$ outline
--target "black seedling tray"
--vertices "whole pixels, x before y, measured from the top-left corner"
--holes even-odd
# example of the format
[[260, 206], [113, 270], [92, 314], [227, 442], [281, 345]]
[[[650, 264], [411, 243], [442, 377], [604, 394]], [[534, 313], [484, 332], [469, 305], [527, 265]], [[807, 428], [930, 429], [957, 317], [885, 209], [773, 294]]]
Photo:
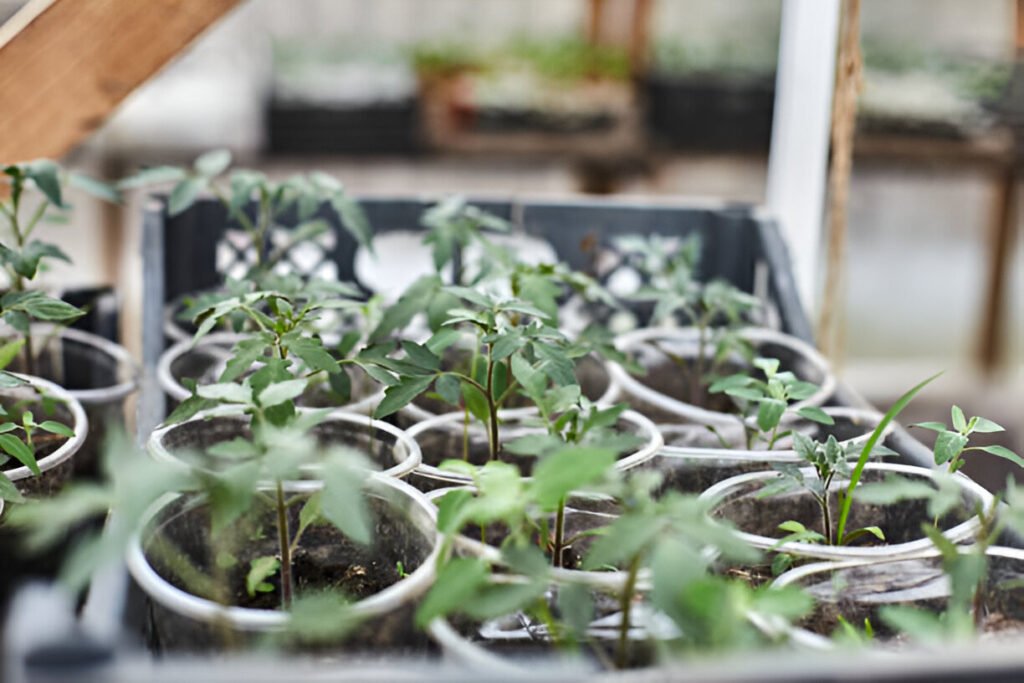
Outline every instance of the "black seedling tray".
[[[478, 680], [483, 673], [491, 680], [526, 678], [457, 669], [446, 663], [401, 660], [390, 664], [349, 662], [311, 666], [308, 662], [262, 661], [245, 658], [226, 660], [214, 667], [179, 657], [156, 660], [141, 646], [139, 625], [144, 617], [145, 600], [131, 584], [123, 568], [115, 568], [95, 578], [81, 617], [74, 619], [71, 601], [63, 601], [52, 587], [23, 591], [12, 613], [22, 621], [21, 636], [8, 654], [9, 674], [29, 676], [26, 680], [51, 680], [72, 674], [78, 680], [186, 680], [197, 676], [203, 680]], [[722, 277], [767, 302], [769, 324], [812, 343], [810, 321], [799, 302], [788, 254], [776, 224], [751, 206], [720, 203], [650, 203], [641, 201], [497, 199], [481, 199], [470, 202], [510, 221], [516, 233], [545, 238], [572, 267], [588, 270], [598, 249], [610, 247], [613, 236], [631, 234], [700, 235], [703, 243], [701, 278]], [[143, 440], [164, 415], [163, 396], [155, 378], [155, 366], [166, 344], [163, 328], [164, 306], [182, 295], [214, 287], [223, 280], [215, 255], [226, 234], [225, 210], [216, 200], [204, 199], [178, 217], [167, 217], [163, 202], [156, 198], [146, 204], [143, 226], [143, 379], [138, 418], [139, 436]], [[984, 663], [995, 681], [1022, 679], [1009, 674], [1024, 668], [1006, 651], [981, 661], [967, 652], [950, 656], [949, 666], [935, 667], [935, 658], [906, 657], [909, 669], [888, 658], [865, 668], [863, 657], [845, 659], [842, 653], [795, 662], [784, 654], [749, 660], [733, 656], [682, 670], [628, 672], [613, 676], [616, 680], [652, 680], [664, 676], [673, 680], [742, 681], [767, 680], [969, 680], [961, 676]], [[376, 233], [421, 230], [420, 215], [437, 197], [363, 199], [362, 204]], [[334, 244], [322, 256], [335, 264], [340, 280], [357, 281], [354, 265], [357, 243], [338, 224], [333, 212], [324, 206], [319, 215], [334, 226]], [[928, 464], [931, 452], [900, 429], [889, 441], [909, 463]], [[529, 680], [584, 680], [588, 675], [576, 671], [535, 666]], [[844, 387], [833, 398], [836, 404], [863, 405], [863, 400]]]

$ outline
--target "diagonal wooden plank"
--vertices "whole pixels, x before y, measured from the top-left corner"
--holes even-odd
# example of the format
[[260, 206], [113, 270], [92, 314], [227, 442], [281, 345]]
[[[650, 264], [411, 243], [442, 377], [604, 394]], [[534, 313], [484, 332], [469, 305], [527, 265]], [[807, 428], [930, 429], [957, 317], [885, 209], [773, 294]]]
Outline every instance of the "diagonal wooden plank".
[[236, 0], [32, 0], [0, 30], [0, 162], [43, 157], [57, 158], [66, 154], [103, 123], [126, 97], [170, 61], [203, 31], [241, 2]]

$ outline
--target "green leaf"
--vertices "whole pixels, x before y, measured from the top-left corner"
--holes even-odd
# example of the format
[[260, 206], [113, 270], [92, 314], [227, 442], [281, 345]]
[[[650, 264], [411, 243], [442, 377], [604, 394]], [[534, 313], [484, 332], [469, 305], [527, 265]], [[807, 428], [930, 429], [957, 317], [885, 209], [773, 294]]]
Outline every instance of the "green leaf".
[[440, 397], [447, 403], [455, 406], [459, 405], [461, 397], [460, 381], [452, 375], [448, 374], [443, 374], [437, 378], [435, 385], [435, 390]]
[[569, 583], [558, 588], [557, 599], [558, 610], [566, 627], [576, 640], [583, 637], [594, 618], [595, 612], [595, 601], [589, 588], [579, 583]]
[[230, 166], [232, 158], [230, 151], [223, 149], [219, 149], [209, 151], [199, 156], [194, 163], [194, 167], [197, 173], [207, 178], [212, 178], [221, 174]]
[[304, 378], [300, 378], [271, 384], [264, 389], [257, 397], [259, 404], [265, 408], [276, 406], [295, 399], [303, 394], [308, 384], [308, 380]]
[[338, 361], [329, 353], [323, 347], [319, 340], [308, 337], [289, 338], [287, 342], [288, 352], [300, 358], [311, 371], [325, 371], [329, 373], [336, 373], [339, 369]]
[[942, 432], [946, 431], [946, 424], [939, 422], [923, 422], [910, 425], [913, 427], [918, 427], [938, 432]]
[[466, 382], [462, 382], [461, 386], [463, 399], [466, 407], [473, 416], [482, 422], [488, 422], [489, 418], [489, 410], [486, 396], [474, 386]]
[[176, 424], [189, 419], [200, 412], [217, 406], [219, 402], [217, 400], [207, 399], [197, 396], [191, 396], [180, 403], [164, 421], [164, 425]]
[[39, 295], [26, 300], [21, 305], [27, 314], [38, 320], [59, 322], [68, 321], [84, 315], [84, 311], [60, 300], [43, 295]]
[[481, 620], [492, 619], [513, 613], [518, 609], [522, 609], [535, 604], [537, 600], [543, 597], [547, 589], [547, 585], [545, 581], [532, 580], [523, 584], [494, 584], [486, 585], [484, 590], [462, 606], [462, 610], [471, 618]]
[[234, 383], [220, 383], [216, 384], [198, 386], [196, 392], [199, 397], [211, 400], [240, 404], [249, 404], [252, 400], [252, 390], [247, 386]]
[[884, 542], [886, 539], [882, 530], [877, 526], [869, 526], [865, 527], [859, 528], [848, 533], [841, 539], [840, 545], [847, 545], [859, 538], [866, 535], [871, 535]]
[[757, 423], [759, 427], [763, 432], [767, 432], [777, 427], [786, 408], [786, 402], [776, 399], [765, 399], [760, 402], [757, 418]]
[[337, 395], [338, 400], [342, 403], [348, 403], [351, 399], [351, 393], [352, 385], [350, 376], [344, 367], [339, 366], [339, 371], [328, 375], [328, 383], [332, 392]]
[[416, 616], [416, 624], [422, 628], [435, 618], [452, 613], [472, 602], [480, 588], [486, 584], [488, 572], [486, 565], [478, 558], [457, 558], [451, 560], [439, 569], [434, 585], [418, 608]]
[[404, 339], [401, 343], [403, 349], [412, 363], [425, 370], [433, 371], [440, 368], [441, 359], [426, 347]]
[[820, 424], [829, 425], [833, 425], [834, 421], [832, 417], [828, 415], [825, 411], [820, 408], [812, 406], [808, 406], [802, 408], [797, 411], [798, 415], [804, 418]]
[[403, 377], [399, 379], [399, 383], [388, 387], [383, 399], [374, 412], [374, 418], [380, 419], [396, 412], [405, 406], [427, 389], [434, 380], [434, 376]]
[[188, 177], [176, 184], [169, 197], [167, 207], [168, 215], [173, 217], [183, 212], [193, 205], [199, 194], [206, 187], [206, 182], [202, 178]]
[[17, 357], [25, 343], [25, 338], [19, 338], [6, 343], [0, 346], [0, 370], [5, 368]]
[[37, 425], [38, 428], [47, 432], [71, 438], [74, 436], [74, 431], [66, 425], [52, 420], [45, 420]]
[[887, 605], [879, 608], [879, 617], [887, 626], [897, 632], [909, 634], [914, 639], [930, 642], [939, 642], [945, 638], [945, 629], [941, 620], [940, 616], [923, 609], [904, 605]]
[[596, 447], [569, 446], [542, 459], [535, 468], [531, 485], [532, 497], [542, 509], [553, 510], [571, 492], [587, 485], [599, 479], [613, 467], [616, 456], [615, 451]]
[[617, 566], [626, 562], [635, 555], [639, 555], [660, 537], [664, 531], [660, 524], [653, 523], [649, 517], [624, 515], [607, 527], [605, 535], [596, 539], [585, 559], [584, 568], [592, 570], [607, 566]]
[[983, 433], [993, 433], [1005, 431], [1005, 428], [994, 422], [985, 418], [977, 417], [973, 430], [974, 432]]
[[343, 227], [354, 237], [359, 244], [367, 248], [373, 254], [373, 231], [365, 214], [358, 202], [340, 192], [331, 197], [331, 203], [342, 222]]
[[961, 408], [954, 404], [951, 409], [951, 414], [953, 427], [958, 432], [963, 433], [967, 431], [967, 422], [964, 414]]
[[321, 470], [321, 476], [324, 482], [320, 506], [322, 516], [349, 538], [358, 543], [366, 545], [371, 542], [373, 535], [373, 524], [362, 488], [363, 479], [368, 472], [360, 471], [353, 467], [339, 465], [337, 461], [329, 459]]
[[23, 465], [27, 467], [36, 476], [41, 475], [33, 450], [18, 438], [9, 433], [7, 434], [0, 434], [0, 449], [16, 459]]
[[25, 176], [35, 182], [36, 186], [51, 204], [59, 208], [64, 207], [59, 176], [60, 169], [56, 163], [47, 159], [39, 159], [25, 164]]
[[449, 534], [459, 531], [464, 522], [463, 512], [467, 504], [474, 499], [473, 491], [466, 489], [455, 489], [449, 491], [438, 501], [437, 526], [439, 531], [444, 534]]
[[120, 194], [114, 186], [91, 177], [77, 172], [73, 172], [68, 175], [68, 183], [70, 186], [83, 191], [96, 198], [112, 203], [120, 203], [122, 199]]
[[758, 401], [764, 398], [763, 393], [752, 387], [736, 387], [732, 388], [724, 389], [724, 393], [730, 396], [750, 401]]
[[13, 483], [7, 476], [0, 472], [0, 500], [13, 503], [21, 503], [25, 501], [24, 497]]
[[322, 512], [322, 490], [317, 492], [309, 496], [300, 511], [299, 520], [299, 527], [296, 533], [300, 535], [311, 525], [321, 518]]
[[1021, 467], [1024, 467], [1024, 460], [1014, 452], [1004, 446], [998, 445], [992, 445], [990, 446], [982, 446], [972, 447], [968, 450], [980, 450], [985, 452], [1010, 461]]
[[254, 596], [258, 592], [270, 592], [274, 590], [274, 586], [264, 581], [268, 578], [276, 574], [280, 566], [280, 562], [277, 557], [269, 556], [263, 556], [255, 559], [251, 561], [251, 567], [246, 577], [246, 588], [247, 592], [250, 597]]
[[239, 341], [232, 350], [232, 355], [226, 363], [224, 371], [218, 379], [219, 383], [226, 383], [233, 382], [244, 374], [252, 369], [253, 363], [265, 355], [267, 347], [266, 340], [258, 336]]
[[458, 329], [450, 328], [443, 328], [436, 331], [425, 343], [426, 348], [435, 355], [441, 354], [460, 339], [463, 334]]
[[936, 465], [941, 465], [951, 461], [961, 453], [968, 442], [968, 438], [959, 433], [952, 431], [945, 431], [938, 434], [934, 448], [934, 457]]
[[217, 457], [233, 460], [242, 460], [254, 457], [259, 455], [260, 451], [252, 441], [242, 437], [238, 437], [231, 440], [218, 443], [209, 446], [206, 450], [207, 454]]

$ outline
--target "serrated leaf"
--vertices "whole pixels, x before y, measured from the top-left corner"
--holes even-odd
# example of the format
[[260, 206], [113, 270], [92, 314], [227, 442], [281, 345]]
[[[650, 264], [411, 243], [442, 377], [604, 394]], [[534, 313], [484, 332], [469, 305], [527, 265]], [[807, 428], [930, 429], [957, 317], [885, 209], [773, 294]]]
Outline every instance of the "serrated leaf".
[[300, 358], [310, 371], [323, 371], [334, 374], [339, 368], [338, 361], [331, 354], [326, 351], [318, 340], [307, 337], [298, 337], [288, 340], [288, 352]]
[[388, 387], [383, 399], [374, 412], [374, 418], [380, 419], [396, 412], [405, 406], [427, 389], [434, 380], [434, 375], [429, 376], [407, 377], [400, 378], [397, 384]]
[[531, 485], [532, 497], [542, 509], [553, 510], [571, 492], [600, 479], [613, 467], [616, 457], [615, 451], [598, 447], [578, 446], [569, 446], [542, 459], [535, 468]]
[[451, 560], [439, 569], [434, 585], [421, 603], [416, 614], [416, 622], [418, 626], [423, 627], [435, 618], [455, 612], [475, 598], [478, 591], [486, 583], [488, 571], [482, 560], [475, 558], [464, 558], [458, 557]]
[[411, 362], [423, 369], [432, 371], [440, 368], [441, 359], [426, 347], [404, 339], [400, 344]]
[[946, 424], [939, 422], [923, 422], [910, 425], [913, 427], [918, 427], [938, 432], [942, 432], [946, 431]]
[[53, 206], [64, 208], [59, 175], [60, 169], [56, 163], [48, 159], [38, 159], [24, 165], [25, 176], [33, 181], [38, 189]]
[[968, 438], [954, 431], [945, 431], [938, 434], [934, 448], [934, 456], [936, 465], [941, 465], [951, 461], [960, 454], [968, 442]]
[[459, 405], [461, 397], [461, 389], [460, 382], [455, 376], [448, 374], [443, 374], [437, 378], [434, 386], [435, 390], [442, 400], [449, 404], [455, 406]]
[[252, 392], [250, 388], [241, 384], [231, 383], [219, 383], [217, 384], [205, 385], [197, 387], [196, 393], [200, 398], [231, 403], [242, 404], [247, 404], [252, 402]]
[[218, 405], [218, 401], [211, 399], [206, 399], [199, 396], [191, 396], [180, 403], [164, 421], [164, 425], [176, 424], [189, 419], [200, 412], [214, 407]]
[[483, 393], [474, 386], [463, 381], [461, 384], [462, 397], [466, 408], [470, 413], [474, 417], [484, 423], [488, 422], [490, 416], [487, 399]]
[[308, 384], [308, 379], [300, 378], [271, 384], [264, 389], [257, 397], [259, 404], [265, 408], [279, 405], [286, 402], [291, 401], [303, 394]]

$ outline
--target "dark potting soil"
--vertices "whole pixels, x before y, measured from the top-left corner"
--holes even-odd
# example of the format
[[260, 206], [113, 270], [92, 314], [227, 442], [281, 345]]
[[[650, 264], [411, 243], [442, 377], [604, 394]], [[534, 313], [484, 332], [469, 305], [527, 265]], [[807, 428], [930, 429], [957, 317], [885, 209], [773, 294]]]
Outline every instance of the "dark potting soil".
[[[799, 522], [809, 529], [821, 531], [822, 519], [821, 509], [808, 492], [801, 490], [766, 498], [757, 497], [761, 486], [752, 484], [749, 489], [716, 506], [714, 515], [732, 521], [742, 531], [768, 537], [781, 538], [787, 534], [778, 528], [781, 523], [792, 520]], [[867, 533], [851, 545], [890, 545], [910, 542], [923, 538], [922, 523], [933, 521], [927, 511], [927, 502], [920, 500], [903, 501], [889, 505], [869, 505], [854, 500], [847, 524], [848, 530], [877, 525], [885, 535], [885, 543]], [[939, 519], [938, 526], [945, 530], [968, 520], [973, 506], [965, 501]], [[866, 469], [861, 479], [862, 483], [882, 481], [887, 473]], [[834, 491], [830, 498], [834, 524], [839, 508]]]
[[[181, 423], [165, 435], [164, 442], [165, 448], [172, 453], [190, 454], [201, 459], [198, 464], [214, 471], [220, 467], [220, 460], [206, 453], [214, 445], [238, 438], [251, 439], [252, 435], [246, 420], [234, 417], [214, 417], [209, 419]], [[392, 434], [373, 427], [368, 423], [364, 426], [356, 423], [328, 419], [310, 430], [321, 447], [344, 446], [357, 449], [383, 470], [396, 464], [394, 457], [396, 439]]]
[[690, 494], [699, 494], [711, 486], [733, 476], [755, 471], [772, 470], [772, 464], [768, 461], [684, 457], [659, 454], [650, 460], [640, 465], [637, 470], [650, 470], [660, 472], [663, 480], [655, 493], [655, 497], [660, 497], [671, 491]]
[[[374, 540], [366, 547], [349, 539], [331, 525], [317, 522], [304, 533], [292, 561], [296, 597], [323, 590], [339, 591], [354, 601], [372, 596], [403, 579], [398, 566], [406, 573], [414, 572], [426, 559], [431, 549], [429, 540], [398, 510], [378, 497], [368, 499]], [[238, 607], [275, 610], [281, 608], [280, 573], [266, 580], [274, 590], [248, 595], [245, 584], [251, 560], [265, 556], [277, 556], [276, 516], [271, 506], [264, 503], [231, 526], [222, 536], [233, 548], [234, 565], [223, 570], [225, 583], [229, 588], [228, 602]], [[233, 630], [229, 638], [217, 625], [198, 622], [173, 612], [154, 602], [151, 606], [150, 642], [158, 650], [198, 652], [256, 644], [258, 635]], [[400, 609], [366, 620], [336, 646], [297, 646], [301, 651], [356, 651], [381, 649], [393, 652], [425, 652], [431, 648], [426, 635], [414, 627], [414, 602]], [[209, 508], [180, 499], [163, 512], [157, 532], [176, 549], [178, 555], [206, 576], [211, 576], [213, 548], [210, 536]], [[152, 555], [152, 540], [147, 546], [147, 557], [158, 574], [177, 588], [212, 599], [191, 587], [164, 562]], [[292, 538], [298, 526], [301, 503], [289, 507], [289, 524]]]

